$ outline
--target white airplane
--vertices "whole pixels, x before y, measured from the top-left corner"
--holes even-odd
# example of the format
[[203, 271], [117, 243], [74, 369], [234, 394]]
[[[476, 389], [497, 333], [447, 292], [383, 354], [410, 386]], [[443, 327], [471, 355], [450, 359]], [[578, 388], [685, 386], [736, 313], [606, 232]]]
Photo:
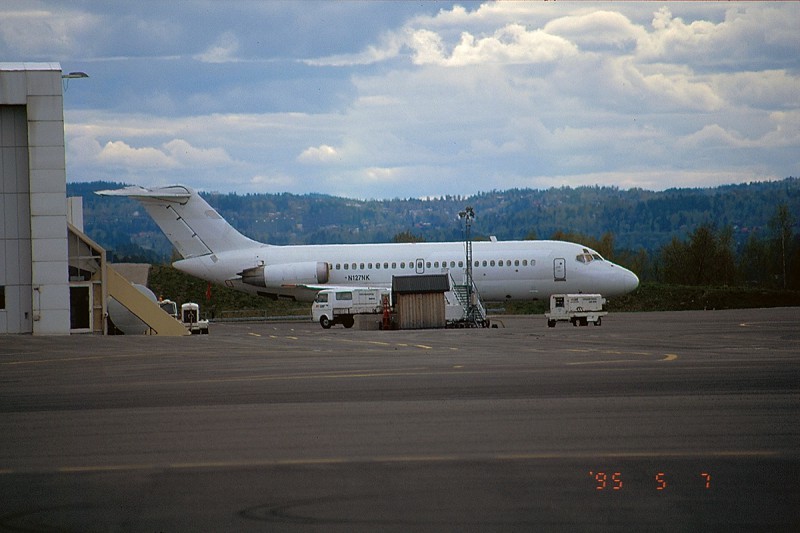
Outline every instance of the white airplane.
[[[269, 245], [252, 240], [236, 230], [191, 188], [180, 184], [150, 189], [134, 186], [116, 190], [97, 191], [98, 195], [131, 197], [141, 202], [151, 216], [183, 258], [172, 265], [177, 269], [205, 280], [256, 295], [312, 301], [319, 290], [334, 287], [391, 287], [393, 276], [449, 273], [461, 284], [465, 276], [465, 242], [316, 245]], [[561, 241], [492, 241], [473, 241], [473, 280], [480, 297], [485, 300], [519, 299], [524, 300], [546, 299], [556, 293], [599, 293], [605, 296], [621, 295], [637, 289], [640, 280], [634, 273], [601, 257], [597, 252], [583, 245]]]

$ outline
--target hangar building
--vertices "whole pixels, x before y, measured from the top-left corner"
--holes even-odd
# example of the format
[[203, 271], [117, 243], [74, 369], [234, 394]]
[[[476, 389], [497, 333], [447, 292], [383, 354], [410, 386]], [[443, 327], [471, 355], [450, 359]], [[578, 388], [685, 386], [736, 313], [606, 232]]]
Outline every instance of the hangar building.
[[[67, 203], [62, 84], [65, 78], [58, 63], [0, 63], [0, 334], [55, 335], [77, 333], [108, 333], [107, 302], [112, 297], [149, 326], [151, 334], [187, 335], [186, 329], [143, 295], [106, 263], [105, 251], [82, 232], [82, 203]], [[86, 77], [78, 72], [65, 77]]]
[[61, 66], [56, 63], [0, 63], [0, 163], [2, 171], [0, 218], [0, 333], [70, 334], [70, 315], [66, 225], [67, 221], [66, 184]]

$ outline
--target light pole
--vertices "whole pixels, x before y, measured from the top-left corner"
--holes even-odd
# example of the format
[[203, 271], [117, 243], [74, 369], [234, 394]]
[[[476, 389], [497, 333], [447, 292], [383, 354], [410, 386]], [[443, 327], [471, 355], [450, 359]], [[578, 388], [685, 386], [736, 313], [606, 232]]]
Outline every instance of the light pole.
[[466, 259], [465, 280], [467, 295], [467, 307], [466, 318], [471, 321], [474, 321], [474, 311], [473, 296], [472, 257], [471, 223], [475, 216], [472, 206], [467, 206], [464, 210], [459, 212], [459, 218], [464, 219], [465, 225], [465, 245]]
[[75, 72], [71, 72], [67, 74], [62, 74], [61, 79], [62, 77], [63, 92], [66, 92], [70, 79], [74, 79], [89, 78], [88, 74], [81, 72], [77, 71]]

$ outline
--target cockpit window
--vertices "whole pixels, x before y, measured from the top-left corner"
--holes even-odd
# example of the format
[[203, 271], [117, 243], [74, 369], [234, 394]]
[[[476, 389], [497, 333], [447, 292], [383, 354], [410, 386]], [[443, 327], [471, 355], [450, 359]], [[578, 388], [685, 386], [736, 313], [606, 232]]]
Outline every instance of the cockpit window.
[[605, 261], [599, 254], [595, 252], [591, 252], [587, 249], [583, 248], [583, 253], [576, 255], [576, 261], [587, 264], [593, 261]]

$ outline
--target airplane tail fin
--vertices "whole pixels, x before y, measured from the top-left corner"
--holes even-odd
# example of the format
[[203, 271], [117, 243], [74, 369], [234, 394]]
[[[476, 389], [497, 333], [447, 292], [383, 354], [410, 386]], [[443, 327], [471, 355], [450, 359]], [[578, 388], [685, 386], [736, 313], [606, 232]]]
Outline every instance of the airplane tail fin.
[[220, 216], [210, 205], [191, 188], [179, 184], [163, 187], [149, 189], [136, 186], [115, 190], [99, 191], [95, 194], [106, 196], [120, 196], [133, 198], [141, 202], [149, 214], [184, 259], [243, 248], [260, 246], [258, 242], [245, 237]]

